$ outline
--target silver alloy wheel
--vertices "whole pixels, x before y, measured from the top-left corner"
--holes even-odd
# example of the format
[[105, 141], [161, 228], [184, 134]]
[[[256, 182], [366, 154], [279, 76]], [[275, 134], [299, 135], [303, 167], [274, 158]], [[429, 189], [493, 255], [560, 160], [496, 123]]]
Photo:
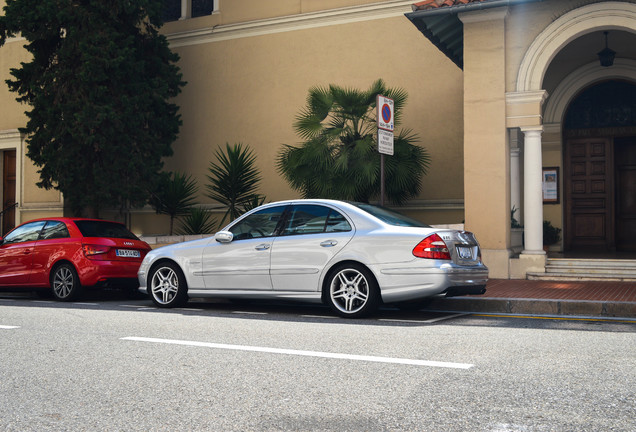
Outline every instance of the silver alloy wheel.
[[156, 270], [153, 275], [151, 281], [151, 295], [156, 302], [162, 305], [168, 305], [173, 302], [179, 291], [179, 279], [177, 273], [173, 268], [166, 266], [167, 267], [162, 267]]
[[73, 290], [77, 282], [75, 279], [75, 275], [71, 269], [67, 266], [63, 265], [56, 269], [53, 278], [52, 286], [54, 294], [57, 298], [61, 300], [69, 298], [73, 294]]
[[329, 293], [333, 306], [341, 312], [345, 314], [354, 314], [360, 312], [368, 302], [370, 293], [370, 287], [366, 277], [362, 272], [354, 268], [344, 268], [336, 273], [333, 277], [330, 284]]

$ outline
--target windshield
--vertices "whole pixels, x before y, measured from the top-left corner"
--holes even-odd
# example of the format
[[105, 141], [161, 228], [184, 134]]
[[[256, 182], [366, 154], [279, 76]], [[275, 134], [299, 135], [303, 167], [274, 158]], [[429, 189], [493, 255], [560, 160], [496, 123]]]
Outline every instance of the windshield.
[[113, 222], [92, 220], [76, 220], [74, 222], [84, 237], [103, 237], [110, 238], [133, 239], [138, 240], [138, 238], [133, 234], [122, 224]]
[[406, 216], [383, 207], [380, 207], [364, 203], [349, 202], [351, 204], [383, 221], [385, 223], [397, 226], [430, 228], [430, 226], [421, 222]]

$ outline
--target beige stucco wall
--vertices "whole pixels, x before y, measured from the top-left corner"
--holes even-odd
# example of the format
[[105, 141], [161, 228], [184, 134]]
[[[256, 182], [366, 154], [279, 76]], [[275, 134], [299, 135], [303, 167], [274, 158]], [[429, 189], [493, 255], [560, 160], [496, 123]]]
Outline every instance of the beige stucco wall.
[[[38, 217], [53, 216], [60, 216], [63, 212], [63, 203], [59, 191], [41, 189], [36, 186], [39, 176], [37, 169], [26, 156], [26, 144], [23, 137], [2, 143], [2, 150], [15, 149], [18, 153], [17, 163], [21, 163], [17, 170], [16, 189], [16, 200], [19, 204], [16, 214], [16, 224]], [[17, 129], [26, 125], [27, 118], [24, 113], [29, 107], [16, 101], [17, 94], [10, 92], [4, 81], [14, 78], [10, 73], [10, 69], [20, 67], [20, 62], [29, 60], [29, 55], [23, 47], [24, 41], [16, 37], [6, 42], [0, 49], [0, 132], [16, 131]]]
[[476, 232], [481, 243], [484, 262], [489, 266], [491, 277], [508, 277], [510, 203], [508, 138], [506, 130], [505, 73], [505, 10], [496, 9], [461, 17], [464, 23], [464, 149], [466, 161], [471, 161], [465, 167], [465, 177], [466, 229]]
[[[206, 175], [215, 150], [226, 143], [244, 142], [254, 150], [263, 176], [261, 191], [269, 201], [298, 197], [275, 170], [276, 155], [283, 144], [296, 144], [299, 140], [291, 129], [295, 115], [303, 108], [308, 91], [312, 86], [334, 84], [365, 89], [376, 79], [383, 78], [389, 86], [400, 87], [408, 92], [409, 100], [404, 110], [402, 127], [411, 129], [419, 135], [432, 160], [428, 175], [424, 179], [421, 195], [406, 208], [404, 212], [432, 223], [458, 223], [463, 221], [463, 129], [460, 121], [463, 109], [462, 71], [434, 47], [402, 14], [410, 10], [410, 3], [405, 1], [315, 0], [287, 0], [273, 3], [254, 0], [219, 0], [220, 10], [211, 16], [167, 23], [162, 30], [181, 59], [179, 65], [188, 84], [177, 99], [183, 121], [182, 131], [173, 146], [174, 156], [165, 160], [165, 170], [178, 170], [194, 175], [200, 186], [199, 203], [214, 207], [214, 203], [205, 195]], [[62, 211], [60, 192], [40, 190], [35, 184], [38, 180], [37, 169], [24, 157], [22, 192], [28, 218], [39, 212]], [[0, 85], [0, 131], [19, 128], [25, 125], [24, 109], [4, 85]], [[149, 208], [134, 213], [131, 219], [136, 233], [158, 234], [167, 231], [167, 218], [155, 215]], [[9, 78], [9, 68], [28, 58], [19, 41], [11, 41], [0, 49], [0, 80]], [[231, 36], [205, 41], [187, 39], [194, 33], [214, 33], [220, 29], [231, 32]]]
[[[205, 195], [206, 175], [215, 150], [227, 142], [248, 144], [257, 154], [259, 168], [263, 174], [262, 191], [269, 201], [298, 197], [275, 169], [276, 156], [283, 144], [297, 144], [299, 140], [292, 127], [296, 114], [304, 108], [307, 92], [313, 86], [335, 84], [365, 89], [376, 79], [383, 78], [389, 86], [401, 87], [409, 93], [409, 100], [405, 108], [402, 126], [416, 132], [432, 157], [430, 172], [424, 179], [420, 202], [452, 200], [461, 202], [463, 198], [463, 170], [462, 127], [458, 120], [462, 114], [462, 72], [420, 34], [407, 19], [400, 15], [394, 17], [348, 22], [330, 26], [300, 25], [300, 28], [261, 35], [186, 45], [175, 43], [174, 34], [181, 35], [179, 25], [189, 29], [193, 22], [173, 23], [164, 29], [181, 59], [179, 64], [188, 84], [177, 99], [183, 119], [183, 127], [174, 148], [175, 155], [166, 161], [166, 169], [185, 171], [196, 176], [200, 187], [199, 201], [204, 204], [213, 204]], [[462, 203], [451, 209], [443, 205], [427, 205], [412, 206], [406, 211], [432, 223], [455, 223], [463, 221]], [[222, 3], [220, 16], [226, 14]]]

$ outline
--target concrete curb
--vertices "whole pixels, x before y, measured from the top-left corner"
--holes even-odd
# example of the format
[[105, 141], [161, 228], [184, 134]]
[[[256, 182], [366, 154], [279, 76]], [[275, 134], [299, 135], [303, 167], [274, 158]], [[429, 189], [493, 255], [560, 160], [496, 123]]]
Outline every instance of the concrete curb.
[[636, 318], [636, 302], [613, 302], [566, 300], [540, 299], [491, 298], [455, 297], [435, 299], [426, 306], [426, 310], [432, 310], [483, 313], [498, 313], [517, 314], [563, 316], [586, 316], [604, 318]]

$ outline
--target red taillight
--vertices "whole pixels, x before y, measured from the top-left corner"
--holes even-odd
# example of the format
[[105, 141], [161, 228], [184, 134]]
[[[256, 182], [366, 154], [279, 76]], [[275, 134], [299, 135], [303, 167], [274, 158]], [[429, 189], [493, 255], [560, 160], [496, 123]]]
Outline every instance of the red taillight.
[[107, 246], [97, 245], [86, 245], [86, 244], [82, 246], [83, 248], [84, 255], [88, 258], [94, 258], [92, 259], [98, 258], [99, 255], [106, 254], [110, 249], [111, 248]]
[[417, 257], [430, 259], [451, 260], [450, 252], [446, 244], [439, 235], [434, 233], [423, 240], [413, 249], [413, 255]]

